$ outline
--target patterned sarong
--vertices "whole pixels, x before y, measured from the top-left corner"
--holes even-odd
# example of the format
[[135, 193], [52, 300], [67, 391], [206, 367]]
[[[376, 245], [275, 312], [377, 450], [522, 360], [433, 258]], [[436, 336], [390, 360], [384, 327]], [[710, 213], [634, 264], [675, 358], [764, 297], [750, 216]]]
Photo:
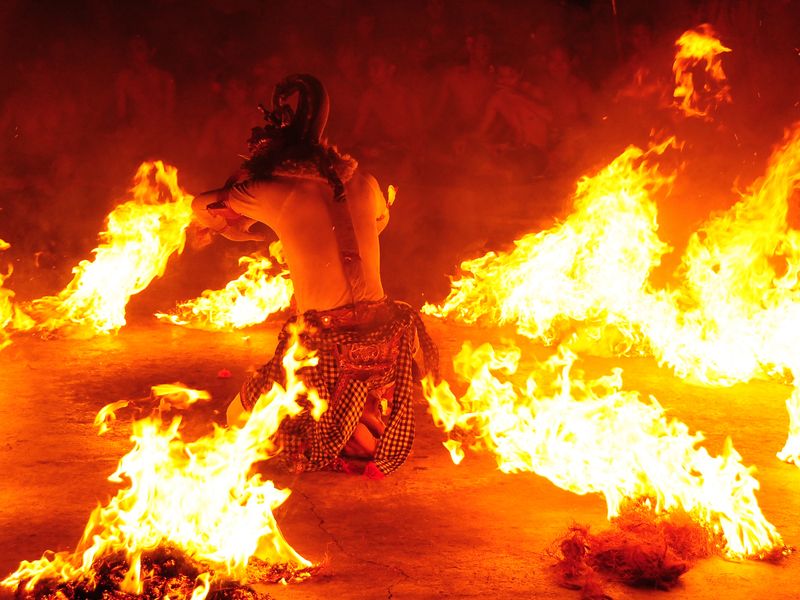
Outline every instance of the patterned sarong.
[[312, 311], [290, 318], [281, 330], [274, 357], [244, 383], [241, 393], [242, 405], [251, 411], [260, 395], [267, 392], [274, 382], [286, 384], [282, 361], [288, 346], [290, 325], [301, 323], [300, 341], [307, 349], [317, 351], [319, 362], [315, 367], [303, 367], [299, 373], [307, 387], [316, 389], [320, 397], [328, 402], [328, 408], [317, 422], [312, 418], [308, 401], [302, 398], [298, 400], [305, 409], [300, 414], [283, 422], [277, 434], [277, 442], [295, 470], [341, 469], [340, 454], [351, 437], [363, 414], [367, 397], [393, 386], [385, 430], [378, 440], [373, 461], [378, 470], [385, 475], [397, 469], [408, 457], [414, 438], [413, 392], [415, 339], [420, 340], [426, 371], [438, 376], [438, 352], [418, 313], [406, 303], [385, 300], [376, 302], [364, 302], [328, 311]]

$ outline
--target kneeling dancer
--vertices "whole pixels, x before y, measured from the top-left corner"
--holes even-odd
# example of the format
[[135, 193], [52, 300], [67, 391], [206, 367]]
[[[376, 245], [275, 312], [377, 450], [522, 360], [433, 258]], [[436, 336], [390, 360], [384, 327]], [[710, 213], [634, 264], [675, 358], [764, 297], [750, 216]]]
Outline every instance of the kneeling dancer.
[[[438, 353], [419, 316], [409, 305], [386, 299], [380, 277], [379, 235], [389, 221], [388, 205], [374, 178], [357, 170], [357, 161], [321, 141], [328, 114], [328, 97], [322, 84], [311, 75], [292, 75], [276, 86], [271, 110], [263, 109], [266, 125], [255, 128], [249, 142], [250, 154], [241, 171], [222, 188], [197, 196], [192, 205], [199, 224], [232, 240], [265, 240], [264, 225], [278, 234], [293, 283], [297, 313], [282, 328], [274, 357], [246, 381], [228, 413], [252, 409], [261, 394], [286, 379], [281, 360], [288, 347], [290, 326], [299, 325], [301, 343], [320, 357], [317, 365], [299, 371], [307, 387], [316, 389], [329, 406], [318, 422], [312, 418], [307, 401], [303, 413], [282, 423], [277, 438], [294, 470], [355, 470], [356, 458], [367, 462], [364, 473], [377, 479], [397, 469], [406, 459], [413, 443], [414, 421], [412, 404], [414, 351], [417, 339], [423, 351], [425, 370], [437, 374]], [[296, 96], [296, 108], [289, 103]]]

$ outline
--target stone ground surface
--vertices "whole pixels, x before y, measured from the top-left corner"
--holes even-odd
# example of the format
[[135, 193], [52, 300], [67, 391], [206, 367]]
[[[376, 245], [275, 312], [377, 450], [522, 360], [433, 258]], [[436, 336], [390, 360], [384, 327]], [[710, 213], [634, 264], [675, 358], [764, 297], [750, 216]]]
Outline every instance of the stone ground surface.
[[[274, 475], [277, 483], [294, 491], [276, 516], [287, 540], [310, 561], [328, 560], [327, 574], [297, 585], [269, 587], [268, 593], [281, 600], [341, 599], [516, 598], [579, 598], [579, 593], [556, 586], [548, 550], [575, 520], [599, 528], [605, 524], [605, 504], [599, 496], [575, 496], [532, 474], [502, 475], [490, 457], [472, 454], [459, 466], [453, 465], [440, 442], [445, 438], [432, 424], [422, 399], [417, 400], [418, 433], [413, 456], [401, 471], [380, 483], [338, 474]], [[124, 328], [118, 335], [81, 341], [19, 338], [0, 355], [0, 574], [10, 573], [22, 559], [38, 558], [44, 550], [69, 550], [80, 536], [91, 509], [114, 489], [106, 479], [129, 446], [122, 424], [106, 437], [97, 437], [91, 422], [102, 405], [123, 398], [145, 397], [152, 384], [180, 381], [212, 392], [214, 399], [200, 416], [221, 421], [225, 406], [250, 365], [262, 362], [274, 343], [276, 328], [268, 325], [242, 334], [209, 333], [141, 323]], [[702, 388], [683, 383], [647, 359], [588, 359], [583, 366], [590, 374], [601, 374], [617, 364], [625, 368], [625, 387], [656, 396], [672, 415], [707, 433], [709, 449], [716, 454], [728, 434], [747, 464], [756, 465], [762, 488], [758, 497], [764, 512], [790, 545], [800, 544], [800, 469], [779, 462], [773, 454], [783, 446], [787, 425], [784, 403], [790, 388], [777, 383], [757, 382], [726, 389]], [[800, 598], [800, 562], [795, 554], [778, 565], [750, 561], [730, 562], [717, 558], [700, 561], [670, 593], [610, 587], [614, 598], [668, 598], [785, 599]], [[498, 333], [435, 323], [430, 328], [442, 348], [443, 362], [448, 363], [464, 339], [499, 339]], [[216, 377], [220, 368], [233, 371], [230, 380]], [[533, 349], [542, 358], [549, 351]]]

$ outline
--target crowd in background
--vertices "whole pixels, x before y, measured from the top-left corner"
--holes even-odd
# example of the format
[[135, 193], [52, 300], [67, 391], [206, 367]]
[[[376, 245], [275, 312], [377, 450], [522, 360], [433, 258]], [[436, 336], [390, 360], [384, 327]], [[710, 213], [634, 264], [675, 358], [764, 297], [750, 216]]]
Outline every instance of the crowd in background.
[[[516, 185], [582, 170], [598, 145], [633, 141], [657, 125], [641, 111], [670, 103], [674, 41], [682, 31], [706, 21], [713, 24], [725, 44], [735, 49], [726, 67], [737, 82], [737, 106], [752, 120], [796, 111], [800, 9], [790, 0], [411, 0], [400, 2], [353, 0], [141, 0], [137, 2], [76, 1], [67, 3], [6, 0], [0, 9], [0, 34], [3, 55], [0, 91], [0, 237], [15, 237], [32, 254], [46, 243], [69, 255], [77, 232], [94, 235], [97, 221], [115, 202], [141, 160], [159, 158], [178, 166], [182, 184], [194, 193], [220, 185], [239, 165], [251, 127], [260, 124], [259, 102], [268, 103], [273, 85], [290, 72], [315, 73], [330, 91], [332, 110], [327, 133], [331, 141], [395, 183]], [[70, 236], [61, 235], [65, 218], [77, 223]], [[81, 215], [92, 225], [81, 232]]]

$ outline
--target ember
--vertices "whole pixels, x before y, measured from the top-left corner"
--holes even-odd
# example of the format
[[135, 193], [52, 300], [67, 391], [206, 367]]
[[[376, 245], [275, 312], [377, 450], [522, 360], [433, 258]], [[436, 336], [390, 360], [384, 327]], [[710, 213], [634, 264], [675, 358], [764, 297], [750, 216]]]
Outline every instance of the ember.
[[[28, 600], [159, 600], [163, 598], [196, 599], [205, 594], [208, 600], [269, 600], [271, 595], [256, 590], [235, 580], [222, 577], [208, 583], [214, 572], [209, 572], [207, 566], [195, 561], [174, 547], [160, 547], [155, 550], [144, 552], [141, 559], [143, 576], [141, 593], [135, 594], [122, 591], [128, 565], [123, 552], [107, 556], [92, 565], [92, 577], [63, 582], [53, 579], [40, 580], [32, 589], [26, 589], [26, 581], [21, 581], [17, 590], [17, 598]], [[248, 568], [249, 582], [254, 583], [269, 583], [288, 582], [309, 576], [316, 572], [316, 568], [295, 569], [275, 566], [261, 567], [258, 560]]]
[[592, 534], [589, 527], [576, 524], [570, 527], [570, 532], [560, 541], [558, 549], [554, 554], [558, 561], [556, 566], [561, 584], [571, 589], [581, 589], [584, 600], [599, 600], [610, 598], [604, 591], [603, 581], [620, 582], [631, 586], [666, 590], [675, 586], [680, 576], [686, 572], [694, 561], [711, 555], [719, 545], [707, 531], [683, 513], [673, 513], [667, 517], [655, 515], [645, 502], [630, 502], [623, 507], [619, 515], [611, 521], [611, 529]]

